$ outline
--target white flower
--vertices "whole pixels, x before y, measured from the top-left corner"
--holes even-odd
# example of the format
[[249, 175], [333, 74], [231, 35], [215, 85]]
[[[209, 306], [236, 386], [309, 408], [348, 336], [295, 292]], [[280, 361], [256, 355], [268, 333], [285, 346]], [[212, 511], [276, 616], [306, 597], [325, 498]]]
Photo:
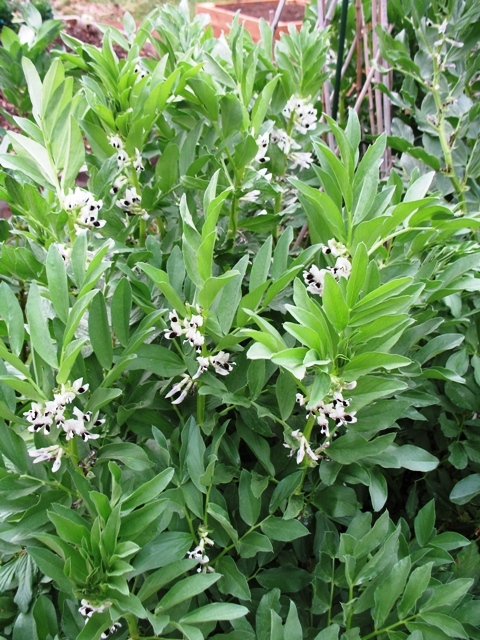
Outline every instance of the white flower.
[[196, 560], [200, 565], [200, 566], [197, 570], [198, 573], [207, 571], [212, 572], [214, 571], [213, 568], [207, 566], [209, 562], [209, 557], [205, 553], [205, 545], [213, 546], [215, 542], [208, 537], [208, 531], [202, 526], [198, 529], [199, 543], [192, 551], [186, 553], [188, 558]]
[[56, 248], [63, 260], [67, 266], [70, 261], [71, 253], [72, 249], [66, 245], [65, 244], [55, 243]]
[[269, 143], [269, 135], [270, 134], [266, 133], [257, 137], [256, 142], [258, 146], [258, 151], [254, 160], [262, 164], [268, 161], [270, 159], [266, 155]]
[[313, 105], [306, 100], [292, 96], [287, 102], [282, 112], [285, 117], [289, 120], [292, 118], [296, 128], [299, 133], [304, 134], [315, 129], [317, 124], [317, 112]]
[[79, 436], [85, 442], [91, 439], [98, 439], [100, 434], [93, 434], [86, 429], [85, 424], [89, 422], [91, 416], [91, 412], [84, 413], [78, 408], [74, 406], [73, 411], [75, 417], [64, 421], [65, 422], [61, 425], [66, 434], [66, 439], [67, 441], [71, 439], [75, 436]]
[[220, 375], [225, 376], [229, 374], [233, 369], [233, 364], [229, 362], [229, 354], [225, 352], [221, 351], [216, 355], [210, 357], [210, 363], [214, 368], [216, 373]]
[[290, 168], [292, 171], [298, 167], [301, 169], [308, 169], [314, 162], [313, 158], [312, 153], [308, 152], [292, 152], [288, 157], [291, 162], [293, 163]]
[[346, 247], [341, 243], [332, 238], [333, 239], [328, 240], [327, 246], [322, 246], [322, 252], [327, 255], [331, 254], [332, 256], [337, 257], [344, 257], [348, 255], [348, 251]]
[[118, 150], [123, 149], [123, 142], [119, 136], [115, 135], [108, 137], [111, 146]]
[[70, 210], [82, 207], [87, 204], [91, 200], [93, 200], [93, 195], [89, 192], [78, 187], [77, 186], [74, 192], [70, 189], [68, 194], [63, 196], [62, 205], [65, 210]]
[[117, 153], [117, 164], [120, 169], [123, 168], [124, 164], [129, 160], [127, 153], [122, 149]]
[[194, 315], [193, 314], [189, 321], [185, 321], [185, 325], [186, 327], [188, 323], [188, 327], [193, 328], [197, 328], [203, 326], [204, 320], [202, 315], [198, 314]]
[[304, 280], [307, 285], [307, 289], [310, 293], [318, 295], [323, 295], [324, 281], [327, 270], [325, 269], [319, 269], [316, 265], [312, 265], [309, 270], [304, 271], [303, 274]]
[[101, 605], [94, 605], [89, 602], [85, 599], [82, 599], [80, 608], [78, 610], [81, 615], [87, 618], [85, 622], [89, 619], [96, 613], [102, 613], [111, 603], [105, 603]]
[[306, 402], [306, 398], [300, 393], [297, 393], [296, 396], [296, 401], [300, 406], [304, 406]]
[[122, 626], [120, 622], [115, 622], [114, 624], [103, 632], [101, 634], [101, 639], [104, 640], [106, 639], [118, 629]]
[[290, 435], [298, 441], [298, 447], [292, 447], [284, 443], [284, 447], [292, 449], [291, 455], [297, 451], [296, 460], [297, 464], [301, 464], [306, 455], [313, 461], [317, 461], [318, 457], [313, 451], [310, 446], [308, 441], [300, 430], [295, 430]]
[[118, 206], [119, 206], [126, 211], [130, 211], [133, 208], [140, 203], [140, 197], [137, 192], [135, 187], [126, 188], [125, 197], [117, 202]]
[[189, 328], [184, 332], [185, 338], [184, 342], [188, 342], [192, 347], [200, 347], [204, 344], [205, 340], [204, 336], [194, 328]]
[[182, 379], [179, 383], [175, 384], [170, 391], [166, 394], [165, 398], [170, 398], [174, 396], [178, 395], [175, 399], [171, 401], [173, 405], [180, 404], [185, 398], [190, 390], [195, 384], [193, 378], [189, 378], [191, 377], [186, 374], [182, 374]]
[[135, 170], [139, 173], [145, 170], [143, 163], [141, 154], [139, 150], [135, 149], [136, 158], [135, 159], [133, 163]]
[[348, 279], [350, 275], [351, 271], [351, 263], [347, 258], [343, 257], [339, 257], [336, 261], [335, 266], [331, 269], [332, 273], [337, 279], [341, 277]]
[[34, 458], [33, 463], [55, 460], [52, 466], [52, 472], [57, 472], [61, 465], [61, 459], [64, 453], [64, 451], [62, 447], [58, 445], [51, 445], [51, 446], [42, 448], [35, 450], [29, 451], [29, 455]]
[[112, 195], [116, 195], [122, 188], [127, 182], [127, 178], [124, 176], [120, 176], [115, 179], [115, 180], [110, 192]]
[[321, 434], [325, 435], [326, 437], [330, 437], [329, 424], [328, 418], [323, 414], [320, 414], [317, 418], [317, 423], [320, 428], [321, 426]]
[[257, 171], [258, 176], [265, 179], [267, 182], [271, 182], [272, 178], [273, 177], [271, 172], [268, 172], [268, 170], [265, 166]]
[[134, 69], [134, 73], [137, 74], [138, 78], [137, 79], [139, 80], [144, 78], [148, 75], [148, 71], [142, 67], [141, 63], [137, 63]]
[[241, 201], [256, 203], [261, 193], [260, 190], [255, 189], [249, 192], [240, 198]]
[[199, 379], [200, 375], [207, 371], [210, 363], [210, 361], [208, 357], [199, 356], [196, 359], [199, 365], [198, 368], [197, 372], [192, 376], [192, 380]]

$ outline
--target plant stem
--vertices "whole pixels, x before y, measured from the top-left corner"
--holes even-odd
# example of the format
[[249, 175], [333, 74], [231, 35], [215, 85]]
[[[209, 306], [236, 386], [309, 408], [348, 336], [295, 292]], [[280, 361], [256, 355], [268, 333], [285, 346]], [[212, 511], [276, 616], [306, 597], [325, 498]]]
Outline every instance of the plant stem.
[[460, 207], [463, 212], [466, 212], [465, 187], [460, 181], [454, 167], [452, 149], [450, 145], [445, 128], [445, 105], [441, 98], [440, 91], [437, 87], [440, 87], [440, 71], [436, 55], [432, 54], [434, 73], [431, 89], [438, 115], [438, 122], [436, 127], [445, 161], [445, 173], [450, 179], [457, 195]]
[[418, 616], [414, 615], [402, 620], [397, 622], [382, 629], [376, 630], [365, 636], [363, 636], [362, 640], [369, 640], [380, 635], [400, 626], [404, 625], [408, 622], [416, 618]]
[[129, 614], [124, 616], [128, 624], [129, 633], [131, 637], [131, 640], [139, 640], [141, 636], [140, 635], [138, 627], [137, 620], [133, 615]]

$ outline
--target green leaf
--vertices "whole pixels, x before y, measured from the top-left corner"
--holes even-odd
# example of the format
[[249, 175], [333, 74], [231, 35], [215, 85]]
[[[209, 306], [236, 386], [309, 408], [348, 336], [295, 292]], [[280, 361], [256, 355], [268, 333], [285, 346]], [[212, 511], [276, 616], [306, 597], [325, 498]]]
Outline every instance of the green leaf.
[[362, 290], [362, 288], [365, 282], [369, 259], [367, 250], [364, 243], [360, 243], [357, 247], [353, 256], [351, 273], [347, 283], [346, 298], [347, 304], [350, 309], [354, 306]]
[[102, 292], [98, 291], [92, 302], [89, 313], [88, 322], [88, 328], [91, 345], [98, 360], [103, 368], [108, 370], [112, 367], [113, 357], [112, 338], [109, 327], [107, 310], [105, 300]]
[[165, 297], [172, 306], [181, 316], [186, 317], [189, 315], [183, 302], [170, 284], [167, 273], [163, 271], [145, 263], [137, 263], [137, 266], [149, 276], [161, 291]]
[[209, 310], [220, 292], [230, 282], [240, 275], [237, 271], [228, 271], [220, 276], [214, 277], [207, 277], [199, 293], [198, 299], [200, 306], [205, 310]]
[[262, 523], [261, 528], [262, 532], [271, 539], [286, 542], [291, 541], [309, 534], [308, 529], [301, 523], [297, 520], [284, 520], [281, 518], [271, 516]]
[[65, 192], [70, 187], [74, 186], [78, 174], [85, 161], [85, 149], [82, 134], [75, 118], [71, 114], [67, 131], [64, 169], [61, 181], [62, 188]]
[[87, 410], [91, 411], [94, 413], [104, 406], [108, 404], [118, 397], [122, 394], [122, 389], [111, 389], [100, 387], [98, 387], [93, 393], [87, 403]]
[[412, 611], [413, 611], [416, 604], [429, 585], [433, 563], [429, 563], [416, 568], [411, 574], [402, 597], [397, 606], [399, 617], [404, 618]]
[[348, 433], [333, 441], [329, 449], [329, 457], [342, 464], [350, 464], [369, 456], [378, 456], [390, 446], [395, 438], [395, 434], [388, 434], [378, 437], [371, 441], [367, 441], [359, 435], [354, 433]]
[[132, 563], [135, 570], [134, 575], [138, 575], [147, 571], [182, 561], [190, 548], [194, 542], [192, 535], [181, 531], [168, 531], [160, 534], [141, 549]]
[[129, 340], [130, 320], [130, 316], [132, 305], [132, 291], [131, 286], [127, 278], [123, 277], [118, 283], [113, 294], [111, 304], [111, 310], [112, 328], [118, 340], [122, 346], [126, 347]]
[[180, 619], [180, 623], [198, 624], [206, 622], [221, 620], [233, 620], [243, 617], [249, 613], [248, 609], [243, 606], [230, 603], [211, 603], [190, 612]]
[[393, 565], [384, 581], [378, 584], [374, 594], [375, 606], [373, 617], [376, 629], [383, 625], [396, 601], [403, 591], [410, 571], [411, 563], [411, 558], [407, 556]]
[[428, 624], [437, 627], [450, 637], [457, 638], [462, 638], [467, 640], [471, 637], [466, 632], [462, 624], [452, 617], [441, 613], [421, 613], [420, 618], [424, 620]]
[[48, 321], [43, 312], [43, 305], [37, 284], [33, 282], [30, 287], [29, 293], [26, 306], [26, 312], [32, 347], [45, 362], [58, 370], [58, 364], [56, 350], [49, 333], [48, 325]]
[[449, 497], [451, 501], [456, 504], [463, 505], [468, 503], [480, 493], [480, 473], [472, 474], [464, 478], [457, 483], [452, 490]]
[[329, 272], [325, 274], [323, 297], [323, 305], [326, 316], [331, 323], [338, 332], [342, 332], [347, 326], [349, 319], [349, 310], [344, 298], [342, 291], [339, 284]]
[[415, 534], [419, 545], [423, 547], [427, 544], [435, 532], [434, 526], [435, 524], [435, 500], [430, 500], [418, 513], [414, 521]]
[[224, 594], [230, 595], [242, 600], [251, 600], [251, 595], [247, 580], [243, 574], [239, 570], [233, 558], [229, 556], [223, 556], [218, 559], [215, 565], [216, 571], [222, 574], [221, 580], [219, 580], [218, 585], [219, 590]]
[[285, 501], [301, 486], [303, 474], [300, 470], [294, 473], [281, 480], [277, 486], [276, 486], [271, 498], [269, 508], [270, 513], [273, 514], [281, 505]]
[[54, 244], [52, 244], [49, 249], [46, 262], [46, 270], [50, 297], [55, 310], [62, 322], [66, 324], [68, 318], [69, 304], [69, 300], [67, 276], [64, 262]]
[[288, 614], [285, 623], [285, 638], [288, 638], [290, 640], [303, 640], [303, 635], [302, 626], [298, 617], [297, 607], [296, 607], [295, 603], [291, 600]]
[[144, 344], [136, 349], [137, 358], [128, 364], [128, 370], [143, 370], [151, 372], [163, 378], [167, 378], [180, 375], [185, 372], [186, 367], [185, 364], [175, 352], [157, 344]]
[[437, 467], [439, 463], [438, 459], [427, 451], [413, 445], [404, 445], [397, 447], [392, 451], [389, 449], [388, 454], [394, 456], [400, 467], [402, 467], [413, 471], [426, 472], [431, 471]]
[[91, 301], [99, 292], [99, 289], [87, 292], [83, 297], [79, 298], [70, 311], [64, 334], [64, 349], [68, 345], [73, 338], [76, 330], [87, 308]]
[[344, 368], [342, 376], [346, 381], [351, 381], [355, 380], [369, 372], [380, 369], [390, 370], [405, 367], [411, 364], [411, 360], [403, 356], [392, 354], [371, 352], [373, 353], [364, 353], [354, 356], [347, 364]]
[[253, 526], [257, 521], [260, 514], [261, 504], [261, 500], [255, 497], [251, 487], [252, 481], [251, 474], [245, 469], [240, 473], [239, 492], [239, 507], [240, 515], [244, 522], [250, 526]]
[[315, 636], [314, 640], [338, 640], [338, 636], [340, 628], [337, 624], [333, 624], [328, 627], [324, 629], [316, 636]]
[[198, 563], [196, 560], [182, 559], [174, 563], [169, 564], [148, 575], [141, 587], [137, 595], [142, 602], [184, 573], [186, 573], [195, 567]]
[[145, 504], [151, 500], [155, 500], [159, 494], [163, 492], [170, 482], [174, 473], [174, 468], [168, 468], [150, 480], [144, 483], [130, 495], [123, 500], [122, 505], [122, 513], [126, 513], [141, 505]]
[[265, 282], [268, 276], [271, 264], [272, 254], [272, 243], [273, 241], [272, 236], [269, 236], [258, 252], [253, 262], [250, 275], [249, 288], [249, 293], [255, 290]]
[[144, 450], [139, 446], [133, 443], [121, 442], [123, 443], [111, 444], [107, 444], [99, 450], [98, 459], [108, 459], [119, 460], [132, 470], [141, 471], [152, 467], [153, 463], [149, 459]]
[[222, 577], [221, 574], [215, 573], [201, 574], [190, 576], [176, 583], [162, 598], [155, 609], [155, 613], [163, 612], [180, 603], [206, 591]]
[[21, 352], [23, 347], [25, 330], [24, 329], [24, 322], [23, 313], [17, 298], [5, 281], [0, 284], [0, 315], [7, 325], [8, 337], [11, 351], [18, 356]]

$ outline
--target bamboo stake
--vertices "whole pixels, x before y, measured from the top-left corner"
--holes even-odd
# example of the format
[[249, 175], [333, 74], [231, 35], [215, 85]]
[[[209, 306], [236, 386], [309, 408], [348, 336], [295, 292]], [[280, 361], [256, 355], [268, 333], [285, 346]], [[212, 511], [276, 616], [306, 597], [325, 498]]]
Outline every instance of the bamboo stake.
[[[379, 11], [379, 5], [377, 0], [372, 0], [372, 53], [378, 63], [379, 59], [378, 37], [376, 33], [376, 27], [378, 23]], [[377, 134], [381, 134], [384, 130], [383, 119], [383, 113], [382, 92], [376, 87], [374, 91], [375, 97], [375, 101], [377, 130]], [[375, 84], [377, 85], [381, 82], [381, 78], [379, 70], [376, 67], [374, 74]]]
[[[354, 109], [358, 112], [357, 104], [361, 104], [366, 93], [368, 93], [370, 128], [372, 136], [376, 134], [376, 130], [374, 114], [373, 94], [370, 82], [365, 81], [366, 92], [362, 94], [362, 89], [358, 88], [359, 93], [357, 99]], [[370, 77], [370, 53], [368, 41], [368, 36], [363, 8], [363, 6], [360, 2], [361, 23], [362, 27], [363, 43], [364, 52], [365, 70], [366, 78]]]
[[275, 13], [270, 25], [272, 29], [273, 34], [273, 38], [274, 38], [276, 29], [277, 27], [286, 4], [286, 0], [279, 0]]
[[[391, 103], [389, 95], [383, 93], [384, 130], [389, 137], [391, 134]], [[381, 24], [382, 28], [388, 30], [388, 13], [387, 0], [380, 0], [381, 20]], [[392, 163], [392, 155], [390, 147], [387, 146], [385, 151], [383, 169], [386, 175], [390, 171]], [[391, 72], [388, 72], [384, 79], [384, 83], [388, 90], [391, 91]], [[382, 59], [380, 63], [384, 63]]]

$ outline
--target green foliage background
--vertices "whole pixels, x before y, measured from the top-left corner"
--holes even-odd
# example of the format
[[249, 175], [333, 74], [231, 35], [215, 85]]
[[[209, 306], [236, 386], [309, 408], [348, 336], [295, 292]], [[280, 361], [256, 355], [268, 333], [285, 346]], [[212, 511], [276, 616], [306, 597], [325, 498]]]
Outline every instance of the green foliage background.
[[[480, 23], [477, 8], [461, 1], [415, 9], [406, 1], [391, 8], [405, 13], [404, 32], [380, 35], [384, 57], [395, 68], [396, 135], [366, 141], [363, 120], [350, 110], [341, 124], [327, 118], [306, 132], [283, 110], [291, 97], [318, 109], [322, 83], [328, 77], [332, 32], [315, 32], [314, 16], [274, 44], [270, 27], [262, 23], [262, 40], [256, 45], [235, 18], [228, 38], [215, 39], [200, 18], [192, 20], [185, 5], [154, 11], [138, 28], [127, 13], [123, 31], [107, 28], [101, 50], [63, 34], [64, 47], [46, 54], [46, 37], [33, 51], [5, 26], [2, 35], [2, 70], [20, 114], [0, 147], [0, 197], [10, 204], [12, 219], [1, 221], [0, 302], [0, 627], [3, 638], [22, 639], [173, 638], [229, 640], [437, 640], [480, 637], [479, 556], [475, 541], [480, 490], [478, 235], [478, 57], [473, 39]], [[66, 392], [73, 396], [65, 411], [72, 420], [74, 406], [87, 425], [67, 439], [61, 427], [32, 429], [32, 413]], [[351, 423], [330, 421], [326, 432], [316, 423], [322, 402], [328, 405], [340, 391], [350, 398]], [[334, 238], [351, 266], [348, 278], [334, 274], [335, 257], [322, 251]], [[386, 145], [401, 151], [389, 176], [379, 176]], [[79, 172], [89, 177], [82, 204], [70, 206]], [[321, 296], [313, 294], [307, 276], [326, 269]], [[290, 138], [290, 151], [271, 141], [279, 130]], [[192, 322], [200, 353], [187, 341]], [[83, 206], [91, 206], [96, 226], [83, 217]], [[55, 447], [55, 454], [36, 460], [45, 447]], [[83, 600], [97, 612], [82, 617]], [[333, 135], [335, 152], [324, 141], [326, 131]], [[222, 372], [217, 363], [223, 353], [230, 359]], [[143, 55], [148, 41], [158, 57]], [[271, 136], [262, 156], [261, 137]]]

